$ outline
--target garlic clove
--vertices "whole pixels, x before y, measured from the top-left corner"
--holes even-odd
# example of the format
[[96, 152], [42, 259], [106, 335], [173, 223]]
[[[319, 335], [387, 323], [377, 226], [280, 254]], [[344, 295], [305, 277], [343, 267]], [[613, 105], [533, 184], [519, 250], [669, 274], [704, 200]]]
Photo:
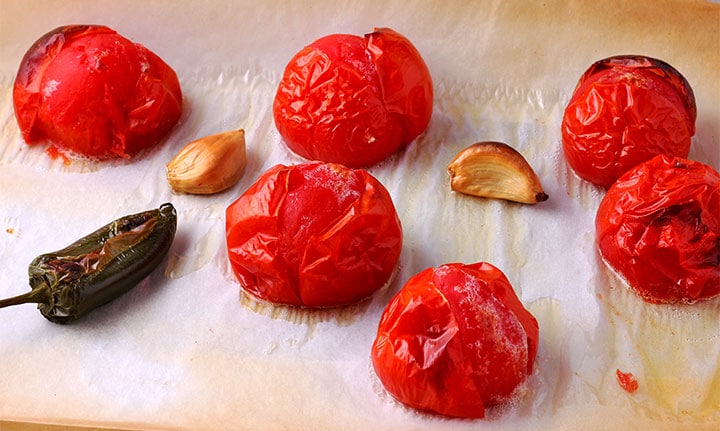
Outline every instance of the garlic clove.
[[190, 142], [167, 164], [166, 176], [169, 184], [174, 192], [193, 194], [212, 194], [228, 189], [237, 183], [243, 174], [247, 163], [245, 135], [244, 129], [240, 129], [207, 136]]
[[501, 199], [528, 204], [535, 204], [548, 199], [536, 174], [523, 156], [509, 145], [503, 143], [490, 141], [476, 143], [460, 151], [447, 168], [451, 178], [451, 189], [457, 192], [480, 197]]

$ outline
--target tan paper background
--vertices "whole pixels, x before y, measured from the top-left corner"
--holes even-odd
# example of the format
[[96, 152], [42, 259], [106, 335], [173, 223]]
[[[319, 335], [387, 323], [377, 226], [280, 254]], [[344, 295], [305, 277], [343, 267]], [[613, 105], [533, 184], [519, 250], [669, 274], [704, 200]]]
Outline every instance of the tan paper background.
[[[594, 244], [594, 214], [604, 192], [579, 180], [567, 169], [559, 146], [562, 111], [581, 73], [595, 60], [614, 54], [642, 54], [661, 58], [678, 68], [695, 88], [699, 117], [690, 157], [720, 168], [720, 5], [697, 1], [360, 1], [95, 1], [0, 1], [0, 296], [11, 296], [27, 290], [27, 264], [39, 253], [55, 250], [115, 218], [172, 201], [180, 213], [177, 238], [164, 265], [130, 293], [75, 324], [61, 327], [46, 321], [31, 305], [0, 310], [0, 429], [43, 429], [31, 423], [55, 424], [59, 430], [80, 426], [132, 429], [484, 430], [715, 429], [720, 425], [720, 300], [688, 307], [649, 306], [628, 292], [600, 263]], [[329, 33], [365, 34], [375, 26], [391, 27], [408, 37], [422, 53], [432, 73], [436, 92], [433, 116], [427, 133], [402, 153], [369, 170], [390, 190], [403, 223], [405, 242], [396, 282], [364, 303], [346, 309], [315, 312], [259, 305], [242, 296], [230, 271], [224, 246], [224, 209], [265, 170], [274, 164], [302, 162], [284, 147], [273, 125], [270, 105], [284, 65], [304, 44]], [[540, 324], [541, 338], [536, 369], [514, 406], [491, 410], [486, 420], [452, 420], [420, 414], [397, 404], [385, 393], [370, 366], [369, 351], [383, 307], [408, 278], [426, 267], [454, 261], [472, 262], [486, 259], [503, 270]], [[163, 145], [131, 163], [62, 163], [48, 159], [40, 148], [24, 146], [12, 113], [12, 82], [23, 53], [37, 38], [54, 27], [73, 23], [102, 23], [155, 51], [178, 72], [186, 99], [184, 117]], [[450, 192], [446, 167], [458, 151], [478, 140], [502, 140], [518, 149], [535, 168], [551, 200], [533, 207], [464, 197]], [[249, 161], [245, 177], [232, 190], [210, 197], [172, 195], [165, 181], [164, 166], [186, 142], [201, 136], [237, 127], [246, 129]], [[615, 368], [635, 373], [641, 386], [633, 396], [624, 392], [615, 381]]]

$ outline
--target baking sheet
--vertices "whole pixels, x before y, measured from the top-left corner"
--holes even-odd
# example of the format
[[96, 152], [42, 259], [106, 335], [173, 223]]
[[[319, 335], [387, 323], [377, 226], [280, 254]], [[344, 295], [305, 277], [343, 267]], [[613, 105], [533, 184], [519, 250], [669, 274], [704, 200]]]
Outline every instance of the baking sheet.
[[[613, 54], [642, 54], [661, 58], [679, 69], [695, 89], [699, 121], [689, 157], [720, 168], [720, 7], [700, 1], [575, 2], [326, 1], [84, 2], [72, 1], [3, 1], [0, 10], [0, 297], [27, 291], [27, 265], [37, 254], [60, 248], [113, 219], [170, 201], [178, 208], [178, 234], [167, 259], [155, 273], [128, 294], [70, 326], [48, 323], [30, 304], [0, 310], [0, 428], [32, 427], [37, 424], [135, 429], [346, 429], [480, 429], [716, 429], [720, 422], [720, 300], [688, 307], [647, 305], [628, 292], [599, 261], [594, 242], [594, 213], [604, 192], [576, 178], [566, 166], [560, 148], [560, 123], [563, 109], [580, 75], [593, 61]], [[224, 210], [264, 171], [274, 164], [303, 162], [284, 146], [272, 122], [271, 103], [284, 65], [304, 44], [329, 33], [364, 34], [376, 26], [388, 26], [410, 38], [426, 60], [434, 79], [435, 105], [428, 131], [401, 154], [369, 169], [391, 192], [403, 224], [404, 246], [396, 281], [365, 302], [345, 309], [316, 312], [259, 304], [240, 294], [224, 249]], [[536, 370], [525, 384], [524, 395], [509, 407], [492, 409], [485, 420], [463, 421], [420, 414], [393, 402], [371, 370], [369, 352], [383, 306], [410, 276], [431, 265], [487, 260], [503, 270], [541, 327]], [[103, 23], [156, 52], [179, 73], [186, 108], [180, 123], [162, 145], [130, 163], [64, 163], [47, 158], [41, 148], [24, 146], [12, 114], [12, 85], [20, 58], [37, 38], [54, 27], [74, 23]], [[478, 199], [450, 193], [446, 166], [459, 150], [479, 140], [502, 140], [519, 150], [537, 171], [550, 200], [534, 206]], [[239, 127], [246, 129], [248, 166], [242, 181], [229, 191], [209, 197], [174, 195], [166, 184], [164, 166], [184, 144], [197, 137]], [[615, 380], [615, 368], [636, 374], [641, 388], [631, 396]]]

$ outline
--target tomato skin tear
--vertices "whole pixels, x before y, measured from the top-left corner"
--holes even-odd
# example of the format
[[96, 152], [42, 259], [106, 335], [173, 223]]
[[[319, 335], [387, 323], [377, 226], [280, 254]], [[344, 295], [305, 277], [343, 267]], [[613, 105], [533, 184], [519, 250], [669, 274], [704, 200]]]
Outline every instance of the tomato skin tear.
[[625, 174], [609, 189], [601, 202], [596, 215], [596, 234], [599, 251], [606, 263], [620, 275], [639, 296], [651, 303], [689, 303], [718, 296], [720, 292], [720, 187], [720, 174], [708, 165], [681, 158], [658, 156], [635, 167]]
[[293, 166], [278, 165], [265, 172], [252, 186], [226, 209], [226, 233], [229, 258], [233, 270], [244, 290], [259, 298], [273, 303], [309, 307], [328, 307], [344, 305], [359, 301], [385, 285], [391, 278], [398, 264], [402, 245], [402, 228], [390, 195], [381, 183], [366, 171], [328, 163], [311, 162]]
[[182, 93], [176, 73], [158, 56], [143, 46], [127, 39], [108, 27], [96, 25], [74, 25], [59, 27], [49, 32], [36, 41], [22, 59], [13, 87], [13, 99], [15, 115], [24, 140], [28, 145], [49, 142], [55, 152], [98, 159], [117, 158], [129, 158], [136, 153], [157, 143], [166, 136], [179, 120], [182, 109]]
[[506, 402], [516, 388], [532, 371], [538, 344], [538, 322], [523, 306], [506, 277], [499, 269], [488, 263], [480, 262], [473, 264], [452, 263], [424, 270], [409, 279], [403, 288], [391, 300], [383, 312], [371, 353], [374, 369], [387, 391], [399, 401], [415, 409], [453, 417], [484, 418], [486, 407]]
[[356, 168], [369, 166], [380, 162], [411, 142], [428, 128], [433, 104], [432, 80], [427, 66], [417, 50], [408, 39], [391, 29], [381, 28], [363, 37], [343, 34], [327, 35], [313, 42], [298, 52], [288, 63], [278, 87], [273, 104], [274, 121], [279, 132], [290, 149], [306, 159], [337, 163]]
[[624, 55], [610, 57], [596, 62], [582, 75], [564, 112], [562, 124], [562, 145], [564, 154], [569, 165], [578, 176], [594, 184], [607, 188], [624, 173], [631, 168], [659, 154], [681, 157], [687, 157], [695, 130], [696, 106], [693, 91], [686, 79], [672, 66], [660, 60], [648, 57]]
[[616, 368], [616, 377], [618, 382], [623, 389], [629, 393], [635, 393], [639, 387], [639, 385], [635, 377], [632, 373], [625, 373]]

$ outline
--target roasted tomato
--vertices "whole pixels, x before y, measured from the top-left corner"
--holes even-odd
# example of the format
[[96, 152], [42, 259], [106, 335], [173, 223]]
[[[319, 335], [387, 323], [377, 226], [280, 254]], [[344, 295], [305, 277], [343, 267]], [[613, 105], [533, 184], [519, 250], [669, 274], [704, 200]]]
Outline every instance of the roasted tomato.
[[602, 257], [641, 297], [650, 302], [657, 303], [692, 302], [717, 296], [720, 292], [720, 175], [711, 167], [698, 162], [673, 157], [658, 156], [635, 167], [620, 178], [609, 190], [599, 206], [596, 219], [597, 240]]
[[432, 113], [433, 93], [431, 77], [427, 67], [416, 48], [405, 37], [390, 29], [382, 28], [362, 37], [342, 34], [329, 35], [315, 41], [297, 53], [287, 65], [275, 97], [273, 109], [276, 126], [290, 149], [307, 159], [338, 163], [351, 167], [362, 167], [375, 164], [385, 159], [413, 140], [427, 128]]
[[156, 55], [143, 46], [132, 42], [107, 27], [92, 25], [76, 25], [56, 28], [36, 41], [22, 59], [14, 84], [13, 95], [15, 115], [24, 139], [29, 144], [49, 141], [53, 148], [63, 153], [101, 159], [113, 157], [127, 157], [160, 141], [177, 124], [182, 108], [182, 95], [178, 79], [174, 71]]
[[226, 209], [227, 247], [232, 268], [244, 289], [260, 299], [276, 303], [312, 307], [338, 306], [358, 301], [385, 285], [391, 278], [398, 263], [402, 244], [401, 225], [390, 195], [381, 183], [364, 170], [351, 169], [339, 164], [314, 162], [293, 166], [278, 165], [266, 172], [241, 196]]
[[619, 384], [624, 390], [631, 394], [637, 391], [639, 387], [639, 383], [635, 377], [632, 373], [627, 373], [623, 372], [616, 368], [616, 377]]
[[371, 356], [375, 371], [388, 392], [401, 402], [413, 408], [455, 417], [476, 418], [484, 417], [486, 407], [508, 401], [516, 387], [532, 372], [538, 344], [538, 325], [534, 317], [522, 305], [505, 275], [491, 264], [481, 262], [469, 265], [454, 263], [427, 269], [412, 277], [387, 306], [382, 315]]
[[569, 164], [578, 176], [595, 184], [607, 188], [630, 168], [659, 154], [681, 157], [687, 157], [695, 130], [696, 110], [694, 94], [687, 80], [672, 66], [660, 60], [641, 56], [615, 56], [595, 62], [581, 77], [565, 110], [562, 125], [562, 140], [564, 153]]

